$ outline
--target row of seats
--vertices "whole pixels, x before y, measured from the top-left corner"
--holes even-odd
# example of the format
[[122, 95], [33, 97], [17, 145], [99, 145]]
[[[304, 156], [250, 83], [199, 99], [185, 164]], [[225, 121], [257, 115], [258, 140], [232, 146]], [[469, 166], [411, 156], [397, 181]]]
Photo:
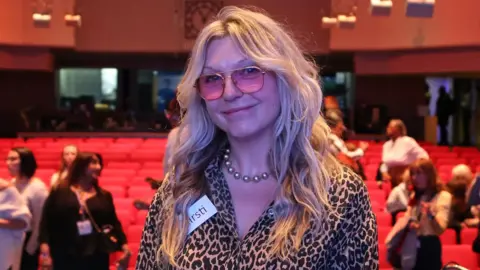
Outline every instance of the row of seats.
[[[480, 269], [477, 265], [477, 255], [472, 250], [471, 245], [463, 244], [461, 245], [442, 245], [442, 259], [444, 264], [451, 262], [455, 262], [461, 265], [467, 269], [473, 270], [476, 269]], [[392, 266], [388, 263], [387, 258], [387, 247], [383, 244], [379, 244], [379, 259], [380, 269], [392, 269]]]

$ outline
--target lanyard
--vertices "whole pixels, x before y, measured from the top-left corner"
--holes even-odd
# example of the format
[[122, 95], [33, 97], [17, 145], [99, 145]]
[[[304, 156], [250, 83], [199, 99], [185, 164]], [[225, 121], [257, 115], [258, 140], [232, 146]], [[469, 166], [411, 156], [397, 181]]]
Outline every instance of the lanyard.
[[81, 214], [82, 220], [84, 220], [86, 219], [85, 210], [86, 201], [85, 196], [86, 198], [85, 192], [81, 191], [80, 189], [74, 188], [73, 189], [73, 190], [76, 196], [80, 206], [79, 211], [80, 216]]

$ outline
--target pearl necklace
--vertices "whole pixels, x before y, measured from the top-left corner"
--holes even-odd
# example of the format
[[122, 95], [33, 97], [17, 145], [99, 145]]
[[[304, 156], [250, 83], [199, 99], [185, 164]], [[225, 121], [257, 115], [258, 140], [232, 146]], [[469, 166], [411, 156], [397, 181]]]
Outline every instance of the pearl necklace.
[[265, 180], [269, 177], [269, 173], [265, 172], [260, 175], [255, 175], [252, 177], [245, 175], [242, 176], [240, 172], [236, 171], [232, 166], [232, 162], [230, 160], [230, 149], [226, 149], [225, 151], [224, 158], [224, 163], [226, 167], [229, 174], [232, 174], [235, 179], [241, 179], [245, 182], [260, 182], [261, 180]]

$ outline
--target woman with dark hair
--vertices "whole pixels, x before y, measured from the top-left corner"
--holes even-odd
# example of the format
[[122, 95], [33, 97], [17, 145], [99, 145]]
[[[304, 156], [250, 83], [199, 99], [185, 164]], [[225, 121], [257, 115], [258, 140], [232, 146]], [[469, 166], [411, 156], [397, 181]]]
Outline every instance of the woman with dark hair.
[[43, 213], [40, 237], [42, 266], [52, 266], [56, 270], [79, 270], [88, 269], [105, 270], [109, 269], [109, 253], [116, 251], [123, 251], [123, 256], [118, 262], [119, 266], [126, 268], [130, 255], [125, 235], [116, 214], [111, 193], [99, 187], [97, 179], [102, 168], [98, 154], [92, 153], [79, 153], [70, 168], [66, 178], [52, 191], [46, 202]]
[[22, 255], [21, 266], [20, 270], [38, 270], [38, 265], [39, 246], [38, 241], [39, 229], [43, 206], [48, 194], [48, 189], [44, 183], [38, 178], [34, 177], [37, 167], [36, 160], [33, 153], [30, 149], [23, 147], [14, 147], [9, 152], [6, 161], [9, 172], [13, 178], [12, 179], [12, 183], [17, 189], [27, 204], [32, 216], [31, 224], [27, 229]]
[[78, 149], [76, 145], [66, 145], [63, 149], [61, 157], [61, 164], [59, 170], [53, 174], [50, 180], [50, 186], [52, 187], [56, 185], [58, 181], [66, 177], [68, 170], [78, 153]]

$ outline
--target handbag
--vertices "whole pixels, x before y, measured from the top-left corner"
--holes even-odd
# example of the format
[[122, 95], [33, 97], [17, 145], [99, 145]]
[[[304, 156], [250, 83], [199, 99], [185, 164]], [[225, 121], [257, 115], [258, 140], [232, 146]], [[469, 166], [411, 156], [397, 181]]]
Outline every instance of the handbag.
[[93, 227], [97, 233], [99, 233], [102, 240], [102, 242], [108, 253], [111, 253], [122, 250], [122, 247], [119, 242], [114, 230], [114, 226], [108, 224], [103, 226], [104, 227], [100, 228], [94, 219], [86, 203], [82, 202], [78, 196], [77, 197], [79, 202], [81, 206], [84, 210], [92, 224]]
[[387, 237], [386, 243], [387, 249], [387, 260], [393, 267], [403, 269], [413, 269], [416, 261], [416, 255], [417, 250], [416, 246], [417, 242], [417, 236], [415, 231], [409, 229], [410, 217], [405, 216], [400, 219], [396, 223]]

